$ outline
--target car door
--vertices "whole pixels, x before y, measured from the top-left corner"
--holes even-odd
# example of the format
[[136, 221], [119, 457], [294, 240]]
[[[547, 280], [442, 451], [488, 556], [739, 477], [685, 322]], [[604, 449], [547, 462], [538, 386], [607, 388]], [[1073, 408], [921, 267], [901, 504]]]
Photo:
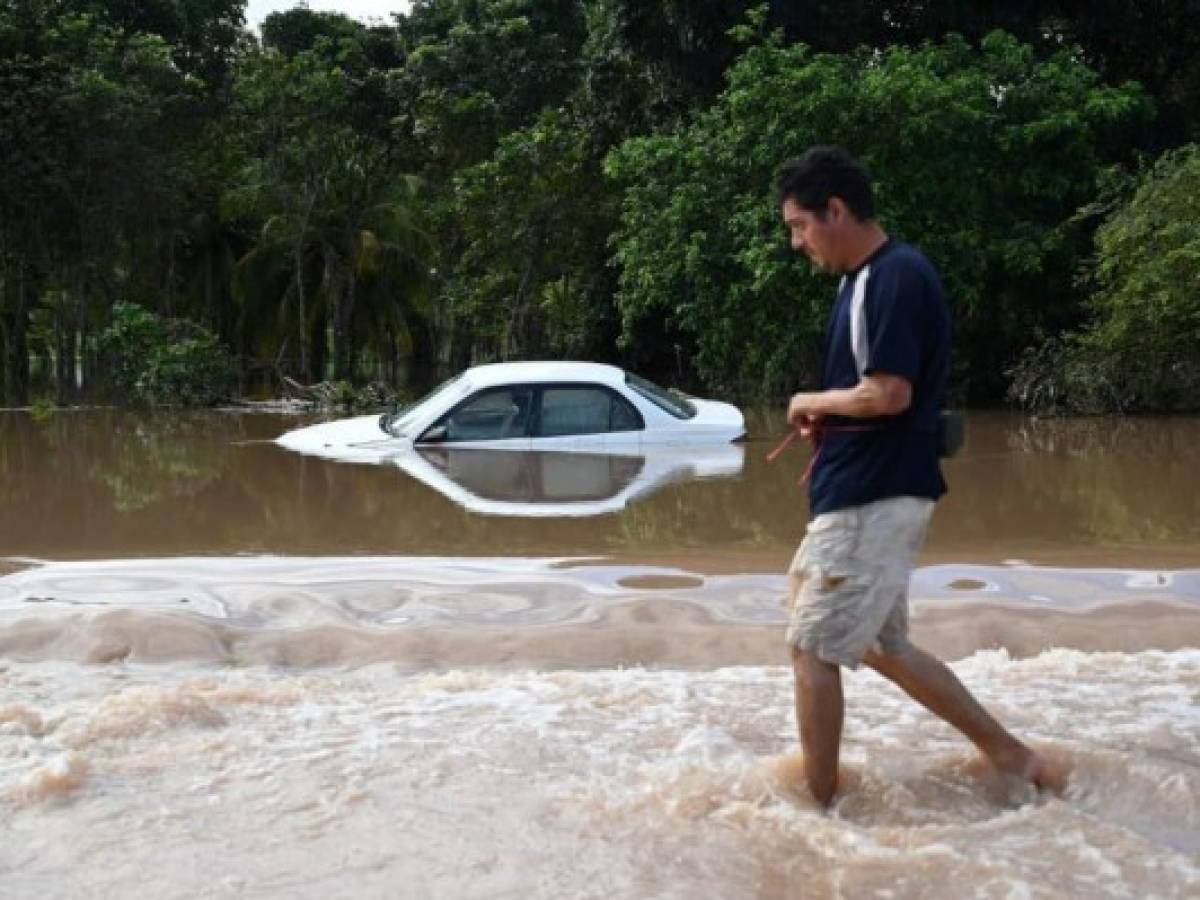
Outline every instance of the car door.
[[541, 386], [532, 433], [532, 448], [540, 450], [578, 450], [611, 451], [619, 448], [636, 449], [643, 424], [641, 416], [629, 402], [605, 386], [592, 384], [558, 384]]
[[488, 449], [525, 450], [530, 446], [530, 428], [535, 399], [535, 389], [527, 385], [512, 385], [482, 389], [460, 402], [419, 436], [416, 444], [436, 444], [463, 449]]

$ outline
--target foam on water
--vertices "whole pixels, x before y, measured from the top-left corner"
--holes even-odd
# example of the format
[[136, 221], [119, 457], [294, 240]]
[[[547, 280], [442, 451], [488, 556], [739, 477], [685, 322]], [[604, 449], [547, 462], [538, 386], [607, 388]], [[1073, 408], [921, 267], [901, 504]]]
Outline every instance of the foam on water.
[[[255, 895], [630, 897], [889, 895], [895, 897], [955, 896], [1195, 896], [1200, 875], [1200, 651], [1098, 653], [1058, 650], [1019, 661], [995, 651], [977, 653], [954, 668], [982, 701], [1071, 773], [1063, 796], [1039, 798], [981, 766], [962, 739], [870, 672], [847, 675], [846, 791], [829, 815], [813, 807], [802, 786], [792, 719], [790, 674], [785, 668], [754, 666], [707, 670], [401, 671], [390, 665], [296, 672], [200, 668], [188, 665], [81, 667], [71, 663], [25, 664], [2, 672], [10, 702], [0, 721], [0, 799], [13, 836], [0, 849], [0, 872], [14, 893], [180, 897]], [[72, 879], [88, 870], [86, 891]]]
[[790, 674], [781, 662], [782, 575], [702, 574], [661, 566], [555, 559], [259, 558], [51, 563], [0, 577], [0, 810], [9, 832], [0, 845], [0, 885], [15, 896], [574, 897], [1000, 896], [1183, 897], [1200, 893], [1200, 650], [1200, 579], [1196, 573], [955, 566], [922, 568], [914, 579], [914, 631], [959, 658], [954, 668], [991, 711], [1070, 773], [1063, 795], [1042, 797], [983, 766], [962, 738], [869, 671], [846, 675], [845, 793], [828, 815], [809, 801], [797, 753]]
[[84, 785], [89, 769], [88, 763], [77, 754], [68, 752], [60, 754], [29, 769], [14, 783], [8, 786], [8, 796], [19, 803], [31, 803], [64, 798]]

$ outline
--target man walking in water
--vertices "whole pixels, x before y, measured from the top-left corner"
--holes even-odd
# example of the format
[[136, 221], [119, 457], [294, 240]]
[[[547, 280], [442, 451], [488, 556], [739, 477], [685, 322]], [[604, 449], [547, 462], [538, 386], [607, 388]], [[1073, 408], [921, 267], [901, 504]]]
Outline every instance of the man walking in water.
[[796, 707], [807, 783], [816, 800], [828, 806], [836, 792], [844, 705], [840, 669], [866, 663], [964, 734], [1002, 771], [1041, 785], [1043, 761], [988, 714], [947, 666], [907, 641], [910, 568], [923, 541], [935, 502], [946, 490], [938, 459], [938, 427], [950, 361], [950, 325], [939, 278], [931, 263], [916, 249], [889, 237], [875, 218], [872, 188], [866, 170], [840, 147], [816, 147], [780, 168], [777, 194], [793, 250], [805, 253], [818, 268], [843, 275], [827, 332], [821, 392], [794, 394], [788, 407], [788, 422], [814, 441], [816, 455], [810, 479], [810, 523], [788, 573], [791, 607], [787, 636], [794, 670]]

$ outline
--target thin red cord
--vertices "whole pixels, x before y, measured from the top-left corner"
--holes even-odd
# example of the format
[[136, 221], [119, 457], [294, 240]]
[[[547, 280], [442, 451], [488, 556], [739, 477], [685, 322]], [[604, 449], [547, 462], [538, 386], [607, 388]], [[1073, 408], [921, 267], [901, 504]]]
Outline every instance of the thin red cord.
[[[872, 430], [877, 426], [868, 425], [858, 426], [825, 426], [817, 424], [810, 426], [807, 438], [812, 448], [812, 454], [807, 465], [798, 482], [798, 486], [804, 486], [810, 478], [822, 450], [824, 434], [828, 431], [847, 432], [856, 432]], [[768, 463], [773, 462], [801, 433], [800, 428], [794, 428], [785, 437], [765, 458]]]

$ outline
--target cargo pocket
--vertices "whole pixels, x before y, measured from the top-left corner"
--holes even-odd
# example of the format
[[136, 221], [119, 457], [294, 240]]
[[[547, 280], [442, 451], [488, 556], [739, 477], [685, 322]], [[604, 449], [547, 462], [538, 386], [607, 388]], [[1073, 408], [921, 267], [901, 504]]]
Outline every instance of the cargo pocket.
[[856, 573], [856, 558], [861, 532], [861, 516], [858, 510], [851, 509], [822, 514], [810, 523], [797, 561], [811, 590], [823, 593], [835, 593], [845, 588]]

